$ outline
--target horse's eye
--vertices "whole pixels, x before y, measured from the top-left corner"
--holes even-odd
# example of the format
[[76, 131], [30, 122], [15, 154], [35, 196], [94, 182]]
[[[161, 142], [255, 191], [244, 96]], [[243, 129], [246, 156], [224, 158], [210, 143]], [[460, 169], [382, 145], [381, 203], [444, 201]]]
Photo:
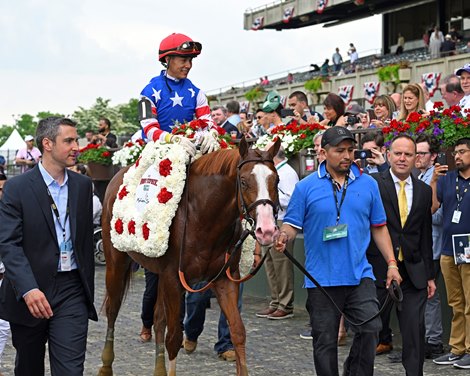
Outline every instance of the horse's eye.
[[247, 182], [245, 180], [241, 180], [241, 188], [244, 190], [246, 190], [248, 186]]

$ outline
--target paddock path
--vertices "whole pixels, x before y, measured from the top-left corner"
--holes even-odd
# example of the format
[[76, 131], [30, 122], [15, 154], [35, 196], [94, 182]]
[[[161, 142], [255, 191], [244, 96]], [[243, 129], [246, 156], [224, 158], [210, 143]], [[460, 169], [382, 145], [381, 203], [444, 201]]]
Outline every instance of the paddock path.
[[[265, 301], [244, 295], [243, 319], [247, 330], [247, 354], [250, 375], [261, 376], [294, 375], [314, 375], [313, 366], [311, 341], [300, 339], [299, 334], [307, 322], [307, 313], [298, 306], [293, 319], [278, 321], [257, 318], [254, 313], [264, 306]], [[144, 284], [143, 273], [138, 272], [117, 320], [115, 339], [116, 359], [114, 363], [115, 376], [140, 376], [153, 374], [154, 350], [152, 343], [141, 344], [137, 339], [141, 328], [140, 313], [141, 300]], [[178, 375], [184, 376], [195, 375], [220, 376], [235, 375], [235, 364], [219, 360], [213, 350], [213, 345], [216, 341], [219, 310], [215, 299], [212, 299], [212, 308], [208, 309], [205, 329], [199, 340], [196, 352], [188, 356], [183, 350], [179, 353], [177, 367]], [[104, 316], [100, 316], [100, 322], [90, 322], [85, 376], [96, 375], [101, 363], [101, 353], [105, 337], [106, 320]], [[376, 368], [375, 375], [381, 376], [404, 375], [402, 364], [391, 364], [385, 356], [378, 356], [376, 360]], [[429, 360], [425, 361], [425, 375], [460, 375], [464, 373], [449, 366], [436, 366]], [[5, 376], [13, 375], [14, 350], [9, 343], [4, 353], [2, 366], [0, 370]], [[96, 267], [96, 302], [99, 309], [104, 295], [104, 267]], [[348, 351], [348, 346], [339, 348], [340, 362], [344, 361]], [[348, 337], [348, 345], [352, 341]]]

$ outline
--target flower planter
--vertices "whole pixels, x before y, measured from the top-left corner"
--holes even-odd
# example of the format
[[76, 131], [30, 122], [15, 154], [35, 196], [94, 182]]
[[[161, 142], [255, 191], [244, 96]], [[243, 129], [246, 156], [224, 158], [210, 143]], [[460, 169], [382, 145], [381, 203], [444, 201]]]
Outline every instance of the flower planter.
[[410, 81], [411, 79], [411, 68], [400, 68], [398, 71], [398, 76], [400, 81]]
[[111, 180], [114, 174], [114, 167], [111, 165], [104, 165], [93, 162], [88, 162], [87, 164], [89, 176], [94, 180], [107, 181]]

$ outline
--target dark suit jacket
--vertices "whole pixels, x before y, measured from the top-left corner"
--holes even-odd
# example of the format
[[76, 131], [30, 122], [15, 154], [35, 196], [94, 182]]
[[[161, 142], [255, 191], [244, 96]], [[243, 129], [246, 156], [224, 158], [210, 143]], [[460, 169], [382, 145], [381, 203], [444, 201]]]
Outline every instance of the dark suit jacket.
[[[432, 217], [431, 213], [432, 195], [431, 188], [423, 182], [411, 176], [413, 187], [413, 201], [404, 227], [402, 229], [398, 204], [398, 195], [389, 169], [388, 170], [383, 172], [370, 175], [377, 180], [382, 200], [387, 216], [387, 225], [392, 241], [395, 259], [398, 260], [398, 253], [400, 246], [403, 252], [405, 267], [412, 283], [418, 289], [426, 288], [427, 281], [434, 278], [432, 244]], [[387, 272], [387, 265], [372, 239], [367, 252], [368, 261], [372, 264], [377, 285], [383, 287]]]
[[[0, 289], [0, 318], [11, 322], [33, 327], [41, 321], [31, 315], [22, 297], [25, 293], [34, 288], [39, 288], [49, 300], [54, 286], [59, 260], [59, 248], [46, 186], [38, 166], [31, 170], [7, 181], [4, 187], [4, 194], [0, 204], [0, 256], [6, 267], [3, 284]], [[68, 171], [68, 190], [70, 210], [69, 216], [73, 249], [88, 306], [89, 319], [97, 320], [97, 315], [93, 304], [94, 298], [94, 265], [92, 209], [92, 186], [90, 178]]]
[[242, 135], [241, 134], [236, 126], [231, 123], [227, 121], [223, 124], [222, 128], [223, 127], [228, 135], [230, 135], [232, 131], [236, 131], [237, 133], [237, 138], [241, 138]]

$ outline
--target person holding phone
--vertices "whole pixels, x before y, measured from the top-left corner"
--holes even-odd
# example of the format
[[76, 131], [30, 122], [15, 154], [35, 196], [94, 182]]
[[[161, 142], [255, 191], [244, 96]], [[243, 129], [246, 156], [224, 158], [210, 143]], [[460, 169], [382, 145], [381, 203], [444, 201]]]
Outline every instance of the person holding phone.
[[323, 103], [324, 107], [324, 120], [319, 123], [325, 126], [332, 127], [337, 125], [345, 127], [347, 125], [345, 116], [343, 116], [345, 112], [345, 105], [343, 99], [338, 95], [333, 93], [329, 93], [325, 99]]
[[393, 116], [394, 112], [396, 111], [396, 107], [394, 102], [392, 98], [388, 95], [381, 95], [376, 97], [373, 103], [373, 109], [376, 119], [372, 119], [370, 123], [370, 127], [381, 128], [388, 125]]

